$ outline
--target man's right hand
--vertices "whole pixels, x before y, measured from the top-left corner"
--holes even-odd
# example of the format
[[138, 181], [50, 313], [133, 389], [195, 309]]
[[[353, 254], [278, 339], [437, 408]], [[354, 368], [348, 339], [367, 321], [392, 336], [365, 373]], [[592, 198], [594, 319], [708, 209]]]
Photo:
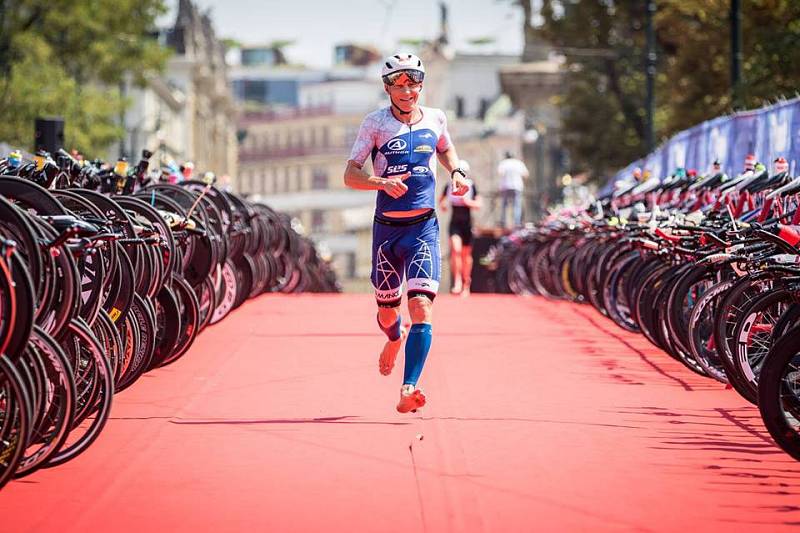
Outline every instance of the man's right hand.
[[385, 181], [383, 187], [383, 191], [396, 199], [401, 197], [408, 191], [408, 187], [404, 182], [405, 179], [409, 178], [411, 174], [410, 172], [406, 172], [406, 173], [385, 178]]

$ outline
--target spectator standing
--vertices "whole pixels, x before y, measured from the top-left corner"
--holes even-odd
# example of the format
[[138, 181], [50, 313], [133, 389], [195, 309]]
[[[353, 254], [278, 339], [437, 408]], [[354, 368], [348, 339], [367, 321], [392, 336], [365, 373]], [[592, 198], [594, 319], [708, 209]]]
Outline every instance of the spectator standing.
[[511, 151], [507, 151], [503, 160], [498, 164], [497, 171], [499, 178], [499, 190], [501, 201], [501, 208], [499, 226], [506, 228], [506, 213], [510, 208], [512, 216], [512, 222], [511, 227], [517, 227], [521, 225], [522, 219], [522, 195], [524, 188], [524, 182], [529, 176], [529, 172], [525, 164], [520, 160], [515, 158]]

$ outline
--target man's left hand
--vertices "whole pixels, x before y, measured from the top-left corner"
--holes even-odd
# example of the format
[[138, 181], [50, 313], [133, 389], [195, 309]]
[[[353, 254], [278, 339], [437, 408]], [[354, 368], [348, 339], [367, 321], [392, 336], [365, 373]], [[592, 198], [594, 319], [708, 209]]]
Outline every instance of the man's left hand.
[[458, 172], [453, 174], [451, 181], [451, 188], [454, 196], [462, 196], [466, 194], [469, 190], [469, 186], [466, 180], [465, 176]]

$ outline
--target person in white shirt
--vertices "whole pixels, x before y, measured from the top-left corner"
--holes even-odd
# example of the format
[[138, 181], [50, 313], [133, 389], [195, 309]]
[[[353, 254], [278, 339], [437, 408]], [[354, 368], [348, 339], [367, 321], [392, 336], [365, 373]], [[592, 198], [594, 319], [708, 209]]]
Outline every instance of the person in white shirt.
[[498, 164], [497, 171], [500, 180], [499, 185], [499, 190], [502, 204], [499, 223], [501, 227], [506, 227], [506, 212], [510, 207], [512, 215], [512, 227], [516, 227], [521, 225], [522, 217], [522, 193], [524, 189], [524, 181], [529, 175], [529, 171], [523, 162], [515, 158], [513, 152], [507, 151], [503, 160]]

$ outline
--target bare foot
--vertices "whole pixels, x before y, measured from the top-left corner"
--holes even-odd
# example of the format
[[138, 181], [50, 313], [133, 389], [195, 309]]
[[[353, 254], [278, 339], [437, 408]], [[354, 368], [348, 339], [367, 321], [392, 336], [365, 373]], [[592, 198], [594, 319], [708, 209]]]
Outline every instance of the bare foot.
[[466, 297], [470, 295], [470, 290], [468, 286], [465, 286], [461, 293], [462, 298], [463, 297]]
[[395, 341], [387, 340], [379, 358], [379, 369], [381, 374], [386, 376], [390, 375], [393, 369], [397, 355], [401, 349], [403, 341], [407, 335], [408, 330], [406, 326], [401, 326], [400, 334], [400, 338]]
[[461, 293], [463, 288], [461, 284], [459, 283], [455, 283], [451, 289], [451, 294], [453, 294], [457, 295]]

